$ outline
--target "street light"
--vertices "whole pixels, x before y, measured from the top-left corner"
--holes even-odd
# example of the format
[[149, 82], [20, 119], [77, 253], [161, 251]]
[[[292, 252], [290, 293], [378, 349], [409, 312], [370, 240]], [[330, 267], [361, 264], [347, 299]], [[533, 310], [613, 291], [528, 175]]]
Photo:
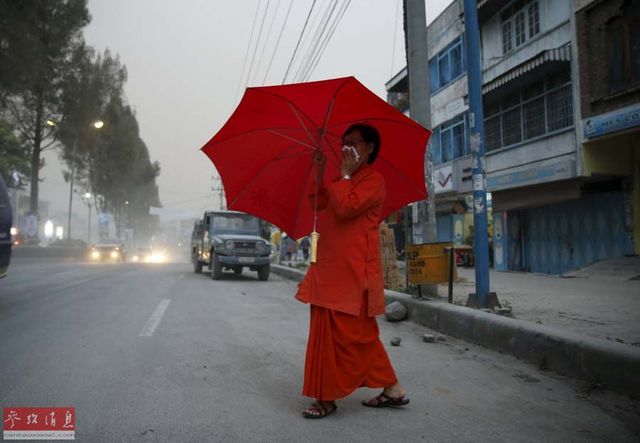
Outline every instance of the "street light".
[[[70, 239], [71, 237], [71, 216], [72, 212], [73, 192], [74, 187], [75, 165], [74, 163], [76, 155], [77, 145], [77, 138], [73, 141], [73, 146], [71, 162], [70, 187], [69, 200], [68, 219], [67, 234], [67, 238]], [[97, 120], [93, 122], [89, 125], [95, 129], [99, 129], [103, 128], [104, 124], [103, 120]], [[49, 124], [49, 121], [46, 122]], [[55, 121], [54, 124], [55, 127]]]
[[92, 196], [90, 192], [86, 192], [84, 195], [88, 208], [88, 239], [87, 243], [90, 244], [91, 242], [91, 196]]

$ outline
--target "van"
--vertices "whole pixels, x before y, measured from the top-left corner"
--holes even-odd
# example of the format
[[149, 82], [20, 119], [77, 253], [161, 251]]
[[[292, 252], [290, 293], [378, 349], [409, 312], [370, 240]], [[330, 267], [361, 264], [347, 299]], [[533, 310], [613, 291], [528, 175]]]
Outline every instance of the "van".
[[6, 276], [9, 265], [11, 254], [12, 241], [11, 237], [12, 215], [12, 211], [8, 193], [5, 183], [0, 175], [0, 279]]

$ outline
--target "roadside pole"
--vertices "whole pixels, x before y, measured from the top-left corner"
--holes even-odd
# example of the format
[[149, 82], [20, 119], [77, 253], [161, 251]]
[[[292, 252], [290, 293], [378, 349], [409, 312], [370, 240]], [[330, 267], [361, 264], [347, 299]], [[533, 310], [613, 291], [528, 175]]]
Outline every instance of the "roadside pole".
[[[409, 84], [410, 110], [410, 117], [423, 126], [430, 129], [431, 123], [430, 84], [428, 65], [428, 40], [426, 20], [425, 0], [404, 0], [407, 40], [407, 61]], [[433, 168], [431, 151], [427, 149], [427, 155], [425, 159], [426, 185], [429, 199], [418, 202], [418, 216], [422, 237], [422, 243], [433, 242], [437, 241], [436, 230], [435, 203], [433, 180]], [[429, 284], [420, 286], [421, 294], [429, 296], [437, 296], [437, 285]]]
[[494, 293], [490, 298], [489, 287], [488, 236], [486, 186], [486, 174], [484, 160], [484, 122], [482, 92], [481, 88], [482, 82], [480, 46], [480, 36], [477, 9], [477, 0], [464, 0], [464, 20], [466, 44], [468, 89], [469, 93], [469, 118], [470, 128], [469, 139], [473, 161], [473, 189], [474, 233], [475, 277], [475, 294], [470, 294], [466, 305], [472, 306], [487, 307], [498, 303]]

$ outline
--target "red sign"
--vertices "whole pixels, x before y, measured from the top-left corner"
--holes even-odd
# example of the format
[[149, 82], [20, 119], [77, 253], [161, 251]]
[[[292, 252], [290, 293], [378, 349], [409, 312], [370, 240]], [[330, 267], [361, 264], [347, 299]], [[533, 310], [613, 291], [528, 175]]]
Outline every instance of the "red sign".
[[6, 440], [75, 440], [75, 408], [71, 407], [5, 407], [3, 410], [3, 438]]

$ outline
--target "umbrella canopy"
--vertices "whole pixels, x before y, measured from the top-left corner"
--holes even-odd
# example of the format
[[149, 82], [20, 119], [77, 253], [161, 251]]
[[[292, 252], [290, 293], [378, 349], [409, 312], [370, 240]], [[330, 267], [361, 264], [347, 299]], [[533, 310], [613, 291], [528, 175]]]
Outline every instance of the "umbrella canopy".
[[221, 177], [225, 190], [228, 208], [249, 213], [275, 224], [296, 239], [310, 233], [315, 215], [307, 197], [312, 178], [313, 152], [320, 149], [328, 157], [324, 175], [326, 183], [339, 176], [342, 159], [342, 134], [353, 123], [366, 123], [375, 127], [381, 135], [381, 145], [378, 157], [372, 166], [384, 176], [386, 184], [386, 197], [383, 213], [383, 218], [409, 203], [426, 198], [424, 163], [425, 150], [431, 132], [409, 118], [381, 99], [353, 77], [276, 86], [248, 88], [234, 113], [220, 130], [201, 149], [213, 162]]

